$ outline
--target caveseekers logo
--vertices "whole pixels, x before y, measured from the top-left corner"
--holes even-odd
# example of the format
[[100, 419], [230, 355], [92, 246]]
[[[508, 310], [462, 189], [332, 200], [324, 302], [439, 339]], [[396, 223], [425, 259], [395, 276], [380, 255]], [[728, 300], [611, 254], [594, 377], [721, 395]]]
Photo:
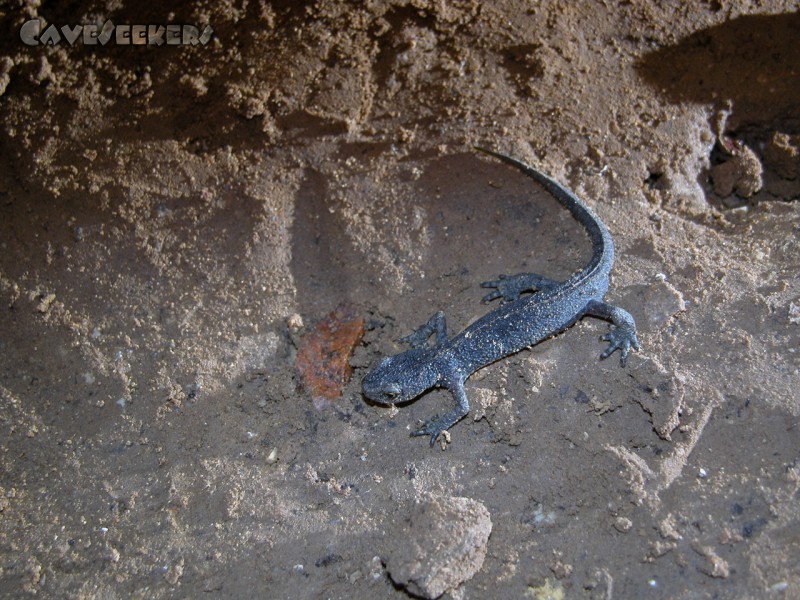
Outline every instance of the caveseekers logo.
[[180, 24], [154, 25], [116, 25], [109, 19], [102, 24], [66, 25], [58, 27], [52, 23], [43, 30], [44, 22], [40, 19], [33, 19], [24, 23], [20, 29], [20, 37], [23, 43], [32, 46], [44, 45], [55, 46], [64, 41], [72, 46], [77, 42], [86, 45], [105, 45], [112, 42], [118, 45], [205, 45], [212, 39], [213, 29], [207, 25], [202, 31], [194, 25]]

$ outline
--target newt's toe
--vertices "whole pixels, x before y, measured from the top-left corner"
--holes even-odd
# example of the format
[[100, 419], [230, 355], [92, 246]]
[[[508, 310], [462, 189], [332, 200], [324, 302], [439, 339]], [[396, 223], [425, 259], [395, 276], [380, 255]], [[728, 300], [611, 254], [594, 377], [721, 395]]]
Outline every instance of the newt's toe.
[[625, 368], [630, 349], [639, 350], [640, 346], [634, 330], [629, 330], [626, 328], [617, 328], [602, 336], [600, 340], [609, 342], [608, 347], [601, 353], [600, 358], [604, 359], [608, 357], [617, 350], [621, 351], [620, 365]]
[[427, 425], [411, 433], [412, 437], [430, 435], [430, 446], [433, 447], [435, 443], [442, 431], [441, 429], [437, 430], [433, 430]]

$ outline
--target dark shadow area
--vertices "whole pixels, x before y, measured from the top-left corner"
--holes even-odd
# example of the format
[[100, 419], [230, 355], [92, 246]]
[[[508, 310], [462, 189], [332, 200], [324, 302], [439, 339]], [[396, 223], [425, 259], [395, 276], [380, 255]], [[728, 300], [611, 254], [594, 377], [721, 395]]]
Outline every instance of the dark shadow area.
[[327, 181], [322, 174], [314, 170], [308, 170], [304, 181], [295, 197], [296, 205], [291, 237], [292, 243], [292, 273], [298, 290], [297, 299], [304, 314], [320, 317], [338, 303], [351, 300], [352, 277], [359, 269], [353, 267], [353, 251], [345, 232], [345, 225], [339, 213], [330, 211], [329, 206], [331, 202]]
[[752, 127], [796, 133], [800, 130], [800, 44], [797, 39], [800, 28], [800, 13], [772, 16], [745, 16], [693, 34], [676, 45], [658, 50], [645, 57], [639, 65], [639, 72], [649, 84], [663, 92], [672, 103], [690, 102], [723, 106], [728, 101], [732, 102], [733, 112], [727, 126], [736, 131]]
[[716, 110], [712, 127], [719, 139], [709, 158], [712, 168], [700, 175], [700, 184], [710, 183], [711, 202], [730, 208], [746, 204], [759, 197], [792, 200], [800, 196], [800, 187], [797, 182], [800, 165], [798, 145], [800, 129], [800, 47], [797, 36], [800, 29], [800, 13], [767, 16], [759, 15], [745, 16], [692, 34], [674, 46], [660, 49], [646, 56], [639, 65], [639, 72], [648, 83], [663, 94], [674, 104], [695, 103], [713, 106]]

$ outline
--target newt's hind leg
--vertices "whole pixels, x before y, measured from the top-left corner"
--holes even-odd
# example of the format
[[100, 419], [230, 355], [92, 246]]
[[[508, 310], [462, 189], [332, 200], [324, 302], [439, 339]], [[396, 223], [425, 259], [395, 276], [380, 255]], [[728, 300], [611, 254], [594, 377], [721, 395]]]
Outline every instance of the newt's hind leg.
[[413, 348], [419, 348], [425, 346], [430, 335], [435, 331], [437, 335], [433, 346], [437, 346], [447, 341], [446, 322], [443, 311], [438, 311], [423, 325], [409, 335], [400, 339], [400, 342], [409, 344]]
[[501, 297], [507, 302], [516, 301], [523, 292], [533, 292], [541, 290], [548, 290], [560, 285], [560, 282], [556, 281], [531, 273], [522, 273], [514, 275], [500, 275], [498, 279], [481, 283], [480, 286], [484, 288], [495, 288], [495, 290], [485, 296], [481, 301], [485, 303]]
[[636, 326], [632, 315], [623, 309], [606, 303], [592, 300], [588, 304], [586, 308], [586, 314], [611, 321], [615, 326], [613, 330], [600, 338], [604, 341], [608, 341], [609, 345], [600, 355], [601, 360], [606, 358], [619, 348], [621, 352], [621, 367], [625, 366], [630, 349], [639, 350], [640, 347], [636, 333]]

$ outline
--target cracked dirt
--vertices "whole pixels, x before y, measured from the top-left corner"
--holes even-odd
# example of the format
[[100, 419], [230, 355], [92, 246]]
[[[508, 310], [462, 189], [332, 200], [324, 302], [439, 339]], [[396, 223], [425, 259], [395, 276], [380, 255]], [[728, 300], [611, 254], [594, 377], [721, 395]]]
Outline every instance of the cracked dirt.
[[[800, 598], [800, 342], [800, 56], [798, 2], [494, 2], [417, 0], [148, 3], [81, 1], [61, 6], [29, 0], [1, 5], [0, 82], [0, 593], [3, 597], [106, 598], [403, 598], [411, 594], [457, 598]], [[637, 320], [642, 347], [622, 370], [616, 357], [598, 361], [608, 324], [588, 318], [553, 339], [480, 370], [466, 383], [473, 411], [450, 431], [449, 443], [433, 448], [408, 434], [421, 421], [449, 408], [449, 395], [438, 390], [396, 410], [372, 405], [360, 394], [360, 380], [377, 358], [402, 349], [396, 341], [444, 309], [451, 334], [487, 312], [479, 282], [526, 270], [565, 279], [589, 258], [589, 240], [559, 205], [524, 177], [471, 151], [478, 143], [527, 161], [572, 188], [604, 219], [618, 249], [608, 300], [629, 310]], [[215, 31], [209, 44], [192, 46], [75, 45], [27, 46], [19, 38], [23, 22], [41, 18], [45, 25], [189, 23]], [[341, 345], [303, 354], [308, 338], [338, 309], [357, 322], [349, 365], [334, 359]], [[300, 385], [297, 356], [310, 369], [327, 354], [340, 373], [353, 372], [338, 398], [318, 398]]]

